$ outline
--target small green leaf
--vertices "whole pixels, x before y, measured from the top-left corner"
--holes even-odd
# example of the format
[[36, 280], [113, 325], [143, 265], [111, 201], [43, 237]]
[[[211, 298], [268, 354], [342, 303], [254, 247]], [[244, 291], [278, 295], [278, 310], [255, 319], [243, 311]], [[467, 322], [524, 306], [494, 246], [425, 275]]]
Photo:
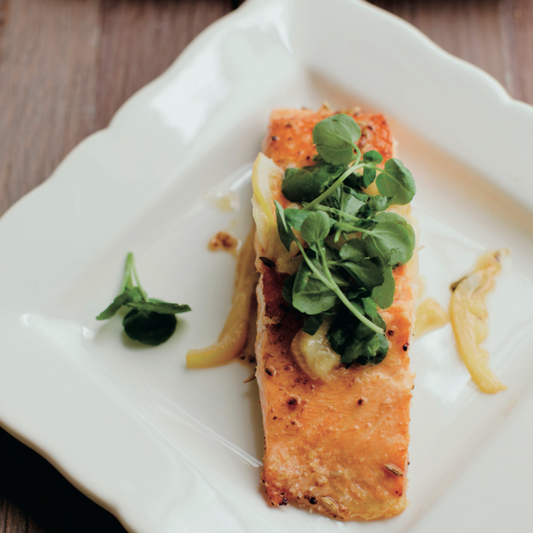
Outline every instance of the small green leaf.
[[357, 262], [362, 260], [369, 255], [366, 252], [365, 243], [360, 240], [356, 238], [352, 238], [342, 245], [339, 251], [340, 259]]
[[383, 211], [389, 207], [391, 199], [385, 196], [378, 195], [374, 195], [369, 197], [367, 204], [370, 210], [376, 212]]
[[363, 155], [363, 161], [366, 163], [370, 163], [378, 165], [382, 163], [383, 159], [383, 157], [379, 152], [375, 150], [370, 150], [372, 151], [365, 152]]
[[172, 303], [168, 303], [152, 299], [151, 298], [149, 302], [131, 302], [127, 304], [127, 306], [140, 310], [149, 312], [150, 311], [156, 312], [160, 314], [179, 314], [191, 311], [191, 308], [187, 305], [181, 305]]
[[371, 233], [365, 233], [363, 236], [363, 241], [370, 256], [379, 258], [387, 265], [395, 266], [399, 264], [404, 264], [411, 258], [413, 251], [410, 234], [404, 226], [391, 221], [392, 222], [379, 222], [372, 228]]
[[411, 172], [405, 168], [402, 162], [394, 158], [388, 160], [385, 164], [384, 170], [377, 176], [376, 181], [377, 188], [381, 195], [392, 198], [392, 204], [404, 205], [410, 203], [416, 192], [416, 187]]
[[376, 302], [370, 298], [362, 298], [361, 301], [362, 301], [364, 310], [367, 315], [373, 318], [376, 318], [378, 313]]
[[301, 234], [303, 238], [308, 244], [317, 243], [324, 240], [327, 237], [334, 222], [333, 220], [329, 218], [327, 214], [322, 211], [313, 211], [315, 212], [310, 212], [301, 225]]
[[281, 205], [276, 201], [275, 202], [276, 213], [278, 232], [279, 236], [286, 249], [290, 252], [291, 243], [297, 240], [293, 232], [287, 223], [285, 218], [284, 211]]
[[345, 167], [327, 164], [316, 164], [316, 165], [300, 168], [289, 168], [285, 170], [282, 186], [282, 194], [289, 200], [293, 202], [311, 202], [321, 194], [325, 189], [329, 182], [339, 177]]
[[119, 309], [123, 306], [130, 302], [134, 301], [133, 299], [132, 290], [125, 290], [124, 292], [117, 296], [111, 304], [95, 318], [98, 320], [106, 320], [114, 316]]
[[367, 290], [371, 290], [375, 287], [380, 285], [384, 282], [383, 267], [379, 259], [362, 259], [357, 262], [345, 261], [340, 265], [358, 282]]
[[285, 281], [283, 285], [282, 294], [283, 299], [290, 305], [293, 306], [293, 296], [292, 298], [294, 284], [296, 278], [296, 274], [291, 274]]
[[152, 346], [157, 346], [167, 341], [172, 335], [176, 329], [177, 321], [176, 317], [172, 314], [161, 314], [153, 311], [147, 312], [141, 311], [137, 309], [133, 309], [123, 318], [123, 326], [126, 334], [133, 340]]
[[313, 140], [319, 154], [325, 161], [334, 165], [347, 165], [356, 158], [354, 151], [355, 146], [360, 137], [361, 133], [360, 128], [352, 117], [344, 114], [337, 114], [323, 120], [316, 124], [313, 130]]
[[356, 196], [349, 195], [347, 201], [343, 207], [342, 211], [346, 212], [349, 215], [356, 216], [361, 208], [365, 206], [365, 202], [362, 201], [355, 197]]
[[292, 209], [288, 208], [284, 210], [284, 214], [287, 225], [297, 230], [297, 231], [301, 231], [301, 227], [306, 218], [313, 212], [299, 209]]
[[366, 168], [366, 166], [363, 170], [363, 176], [362, 180], [363, 182], [362, 186], [365, 188], [368, 187], [375, 181], [377, 172], [375, 168]]
[[395, 287], [395, 281], [392, 272], [392, 267], [386, 266], [384, 270], [384, 281], [382, 285], [374, 287], [371, 294], [372, 298], [377, 304], [381, 309], [385, 309], [389, 308], [392, 304], [394, 299]]
[[409, 236], [409, 241], [411, 246], [413, 250], [416, 245], [416, 238], [415, 233], [412, 227], [405, 218], [395, 213], [386, 212], [382, 212], [374, 216], [372, 219], [378, 222], [392, 222], [402, 226], [405, 228]]
[[[334, 291], [324, 284], [311, 270], [306, 262], [302, 262], [295, 279], [292, 294], [292, 303], [295, 308], [303, 313], [310, 315], [318, 314], [327, 311], [332, 307], [337, 304], [338, 298]], [[321, 272], [318, 262], [314, 266]]]
[[307, 317], [304, 324], [303, 331], [309, 335], [315, 335], [318, 330], [321, 326], [323, 322], [323, 319], [321, 315], [315, 315]]

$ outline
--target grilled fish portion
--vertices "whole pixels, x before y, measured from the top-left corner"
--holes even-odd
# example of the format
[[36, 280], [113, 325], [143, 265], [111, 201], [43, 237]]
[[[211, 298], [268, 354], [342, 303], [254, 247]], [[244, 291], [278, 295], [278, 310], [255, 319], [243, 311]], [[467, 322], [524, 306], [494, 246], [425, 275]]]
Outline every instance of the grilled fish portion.
[[[389, 351], [384, 361], [377, 365], [340, 367], [333, 371], [329, 380], [312, 379], [298, 367], [291, 351], [291, 341], [304, 324], [300, 313], [286, 304], [282, 296], [283, 283], [289, 274], [278, 272], [273, 264], [266, 264], [258, 259], [256, 263], [260, 276], [257, 292], [258, 303], [257, 372], [265, 435], [263, 482], [272, 505], [283, 505], [289, 502], [295, 502], [337, 519], [375, 519], [393, 516], [401, 512], [407, 504], [406, 495], [411, 391], [413, 386], [413, 375], [409, 369], [408, 349], [414, 318], [414, 269], [409, 263], [394, 270], [396, 288], [393, 306], [381, 313], [387, 325]], [[317, 122], [330, 115], [330, 111], [278, 110], [273, 113], [263, 150], [281, 168], [311, 165], [316, 152], [312, 140], [312, 129]], [[385, 119], [380, 115], [367, 115], [354, 113], [353, 117], [363, 130], [359, 145], [362, 151], [378, 150], [386, 161], [393, 154], [393, 140]], [[273, 196], [285, 206], [289, 203], [281, 194], [281, 182]], [[258, 258], [266, 254], [256, 238], [256, 250]]]

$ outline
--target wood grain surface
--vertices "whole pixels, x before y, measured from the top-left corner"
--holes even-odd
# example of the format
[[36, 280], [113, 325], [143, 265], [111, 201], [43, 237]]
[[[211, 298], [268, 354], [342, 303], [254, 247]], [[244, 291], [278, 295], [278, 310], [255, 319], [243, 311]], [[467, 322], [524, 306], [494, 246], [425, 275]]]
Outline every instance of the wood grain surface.
[[[45, 180], [69, 151], [88, 135], [106, 126], [118, 108], [134, 93], [165, 70], [195, 35], [239, 4], [239, 0], [0, 0], [0, 215], [22, 196]], [[413, 24], [444, 49], [486, 70], [504, 85], [513, 97], [533, 105], [533, 2], [526, 0], [377, 0], [372, 3], [396, 14]], [[0, 429], [0, 533], [125, 532], [115, 518], [82, 495], [43, 459], [4, 431]]]

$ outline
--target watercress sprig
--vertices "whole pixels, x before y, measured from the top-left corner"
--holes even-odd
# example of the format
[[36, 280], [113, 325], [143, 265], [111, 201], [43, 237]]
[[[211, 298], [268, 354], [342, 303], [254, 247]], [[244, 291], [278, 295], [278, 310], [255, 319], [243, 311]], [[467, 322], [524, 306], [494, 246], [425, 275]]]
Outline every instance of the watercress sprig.
[[[289, 200], [302, 204], [302, 209], [284, 209], [275, 201], [278, 235], [288, 251], [295, 242], [303, 259], [298, 271], [287, 279], [284, 285], [283, 296], [287, 302], [306, 316], [304, 332], [313, 335], [327, 317], [331, 324], [327, 335], [333, 349], [339, 353], [343, 363], [376, 364], [383, 360], [388, 350], [388, 343], [384, 331], [386, 326], [378, 310], [388, 308], [393, 302], [395, 287], [393, 269], [406, 263], [412, 256], [415, 245], [414, 231], [404, 218], [394, 213], [384, 212], [391, 204], [403, 205], [410, 202], [416, 191], [412, 175], [398, 159], [390, 159], [383, 164], [383, 157], [375, 150], [363, 154], [357, 144], [361, 134], [360, 128], [351, 116], [339, 114], [327, 118], [316, 124], [313, 131], [313, 139], [318, 152], [313, 165], [299, 169], [286, 169], [282, 185], [282, 192]], [[363, 191], [375, 181], [380, 194], [372, 196]], [[293, 230], [299, 232], [306, 246], [302, 244]]]
[[[107, 308], [96, 317], [97, 320], [105, 320], [114, 316], [123, 306], [131, 309], [125, 316], [123, 320], [124, 331], [131, 339], [147, 345], [155, 346], [166, 342], [175, 331], [177, 324], [176, 314], [192, 311], [189, 306], [170, 303], [148, 297], [141, 285], [135, 264], [133, 253], [130, 252], [127, 256], [124, 276], [119, 294]], [[133, 277], [137, 285], [134, 285]]]

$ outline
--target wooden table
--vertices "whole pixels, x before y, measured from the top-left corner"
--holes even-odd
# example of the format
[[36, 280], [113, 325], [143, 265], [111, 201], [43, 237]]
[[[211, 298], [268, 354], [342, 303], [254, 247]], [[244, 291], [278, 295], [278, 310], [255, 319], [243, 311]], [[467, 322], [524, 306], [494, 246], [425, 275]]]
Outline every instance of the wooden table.
[[[126, 99], [166, 69], [190, 41], [209, 24], [239, 6], [239, 0], [0, 0], [0, 215], [22, 196], [46, 179], [62, 159], [85, 137], [107, 125], [115, 112]], [[533, 1], [524, 0], [375, 0], [376, 4], [402, 17], [413, 24], [446, 50], [481, 67], [501, 82], [514, 97], [533, 105]], [[47, 462], [0, 429], [0, 533], [125, 532], [116, 519], [77, 491]]]

